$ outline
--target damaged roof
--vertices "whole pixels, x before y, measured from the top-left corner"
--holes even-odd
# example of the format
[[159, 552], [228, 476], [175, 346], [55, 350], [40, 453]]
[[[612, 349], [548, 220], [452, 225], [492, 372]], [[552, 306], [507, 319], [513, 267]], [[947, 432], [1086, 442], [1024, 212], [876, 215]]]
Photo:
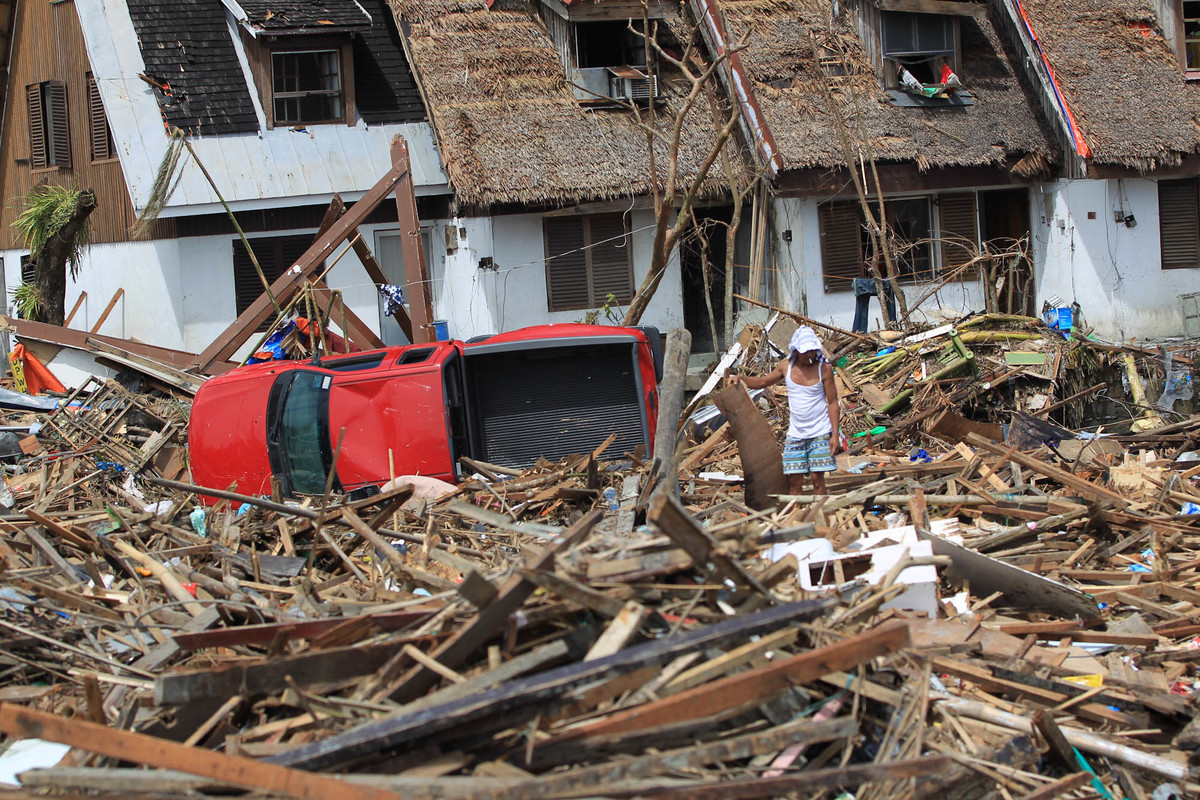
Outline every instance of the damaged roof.
[[720, 0], [733, 39], [746, 41], [741, 56], [786, 169], [839, 168], [847, 161], [838, 127], [848, 132], [847, 145], [855, 149], [854, 158], [873, 156], [877, 161], [914, 162], [921, 170], [944, 167], [1002, 167], [1029, 178], [1057, 161], [1057, 150], [1045, 121], [1025, 90], [1012, 58], [992, 21], [993, 10], [961, 16], [959, 79], [975, 100], [973, 106], [927, 108], [891, 106], [858, 31], [847, 18], [834, 20], [827, 0]]
[[356, 0], [225, 0], [240, 22], [255, 33], [285, 32], [290, 33], [304, 32], [317, 33], [366, 29], [372, 24], [371, 16]]
[[[628, 109], [603, 109], [581, 105], [573, 96], [560, 54], [541, 20], [530, 9], [513, 3], [497, 3], [490, 11], [486, 0], [392, 0], [393, 8], [407, 38], [412, 62], [424, 92], [445, 168], [460, 200], [479, 206], [514, 203], [558, 205], [633, 197], [651, 192], [647, 138]], [[707, 100], [703, 99], [682, 128], [679, 167], [684, 180], [695, 175], [717, 137]], [[665, 71], [659, 75], [663, 104], [656, 111], [657, 128], [663, 133], [687, 96], [688, 87], [677, 74]], [[726, 193], [718, 162], [700, 193], [711, 198]], [[667, 151], [661, 142], [655, 146], [660, 165], [665, 165]]]
[[1184, 157], [1200, 149], [1200, 83], [1187, 81], [1178, 60], [1164, 36], [1153, 4], [1142, 0], [1022, 0], [1026, 16], [1056, 77], [1058, 88], [1071, 111], [1083, 141], [1081, 156], [1090, 151], [1092, 163], [1122, 166], [1144, 171], [1178, 165]]
[[238, 58], [220, 0], [128, 0], [129, 15], [133, 22], [145, 67], [145, 75], [162, 88], [155, 90], [165, 123], [192, 133], [221, 134], [257, 131], [260, 124]]

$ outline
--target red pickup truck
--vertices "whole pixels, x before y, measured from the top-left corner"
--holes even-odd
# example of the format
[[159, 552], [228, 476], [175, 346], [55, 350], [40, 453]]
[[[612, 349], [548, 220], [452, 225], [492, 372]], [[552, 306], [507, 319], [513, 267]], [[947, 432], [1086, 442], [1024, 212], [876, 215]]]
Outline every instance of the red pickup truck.
[[189, 454], [193, 481], [198, 485], [250, 494], [270, 494], [273, 475], [286, 496], [323, 493], [330, 470], [335, 468], [335, 489], [347, 492], [388, 481], [390, 476], [418, 474], [453, 481], [459, 477], [459, 458], [464, 456], [507, 467], [526, 468], [542, 457], [553, 459], [592, 450], [615, 431], [618, 437], [608, 452], [619, 454], [643, 445], [648, 455], [653, 439], [662, 366], [661, 342], [657, 329], [567, 324], [535, 326], [476, 340], [400, 346], [304, 361], [275, 361], [238, 368], [207, 381], [195, 395], [189, 431]]

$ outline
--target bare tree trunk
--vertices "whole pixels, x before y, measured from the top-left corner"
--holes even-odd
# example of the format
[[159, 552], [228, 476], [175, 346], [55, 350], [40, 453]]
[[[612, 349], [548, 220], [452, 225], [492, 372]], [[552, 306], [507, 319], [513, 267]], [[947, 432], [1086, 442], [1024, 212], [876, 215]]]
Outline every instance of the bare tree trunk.
[[37, 321], [62, 326], [65, 315], [65, 295], [69, 256], [73, 249], [73, 241], [96, 206], [96, 197], [90, 189], [79, 194], [70, 218], [60, 230], [48, 239], [38, 252], [31, 254], [35, 267], [33, 284], [41, 288], [43, 301]]

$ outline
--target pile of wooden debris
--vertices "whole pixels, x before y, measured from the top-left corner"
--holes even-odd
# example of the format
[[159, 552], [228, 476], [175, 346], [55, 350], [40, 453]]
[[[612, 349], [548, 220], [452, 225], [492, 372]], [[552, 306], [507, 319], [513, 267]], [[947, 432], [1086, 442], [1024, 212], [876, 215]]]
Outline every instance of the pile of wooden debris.
[[[294, 797], [834, 797], [846, 789], [858, 797], [1183, 797], [1200, 791], [1192, 759], [1200, 744], [1195, 695], [1200, 646], [1199, 416], [1167, 423], [1167, 411], [1135, 399], [1123, 422], [1081, 439], [1061, 412], [1111, 364], [1160, 393], [1184, 358], [1069, 339], [1025, 320], [991, 318], [887, 344], [838, 333], [827, 342], [839, 362], [852, 446], [826, 497], [788, 496], [763, 503], [763, 463], [737, 432], [748, 414], [779, 426], [783, 401], [768, 389], [756, 411], [740, 386], [719, 395], [728, 423], [689, 426], [668, 480], [648, 481], [653, 465], [605, 449], [519, 473], [472, 462], [475, 478], [445, 490], [420, 480], [360, 501], [331, 497], [286, 503], [228, 493], [206, 506], [186, 479], [182, 456], [187, 397], [136, 395], [107, 382], [69, 411], [23, 412], [13, 426], [40, 423], [35, 450], [15, 456], [7, 473], [14, 504], [1, 519], [0, 731], [23, 740], [0, 756], [0, 777], [20, 770], [20, 786], [48, 793], [171, 797], [237, 789]], [[730, 363], [774, 363], [768, 342], [786, 335], [749, 330]]]

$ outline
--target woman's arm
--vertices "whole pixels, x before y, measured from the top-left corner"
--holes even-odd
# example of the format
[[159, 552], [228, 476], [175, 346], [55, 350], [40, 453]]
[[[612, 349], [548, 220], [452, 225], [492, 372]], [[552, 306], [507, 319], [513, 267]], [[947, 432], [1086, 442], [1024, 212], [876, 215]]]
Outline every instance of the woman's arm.
[[764, 388], [779, 382], [783, 380], [788, 363], [786, 359], [780, 361], [772, 372], [759, 376], [745, 376], [736, 373], [727, 377], [727, 385], [733, 385], [741, 383], [750, 389]]
[[831, 455], [836, 455], [840, 450], [840, 409], [836, 384], [834, 378], [833, 365], [829, 364], [827, 370], [823, 370], [823, 382], [828, 411], [832, 429], [830, 444]]

